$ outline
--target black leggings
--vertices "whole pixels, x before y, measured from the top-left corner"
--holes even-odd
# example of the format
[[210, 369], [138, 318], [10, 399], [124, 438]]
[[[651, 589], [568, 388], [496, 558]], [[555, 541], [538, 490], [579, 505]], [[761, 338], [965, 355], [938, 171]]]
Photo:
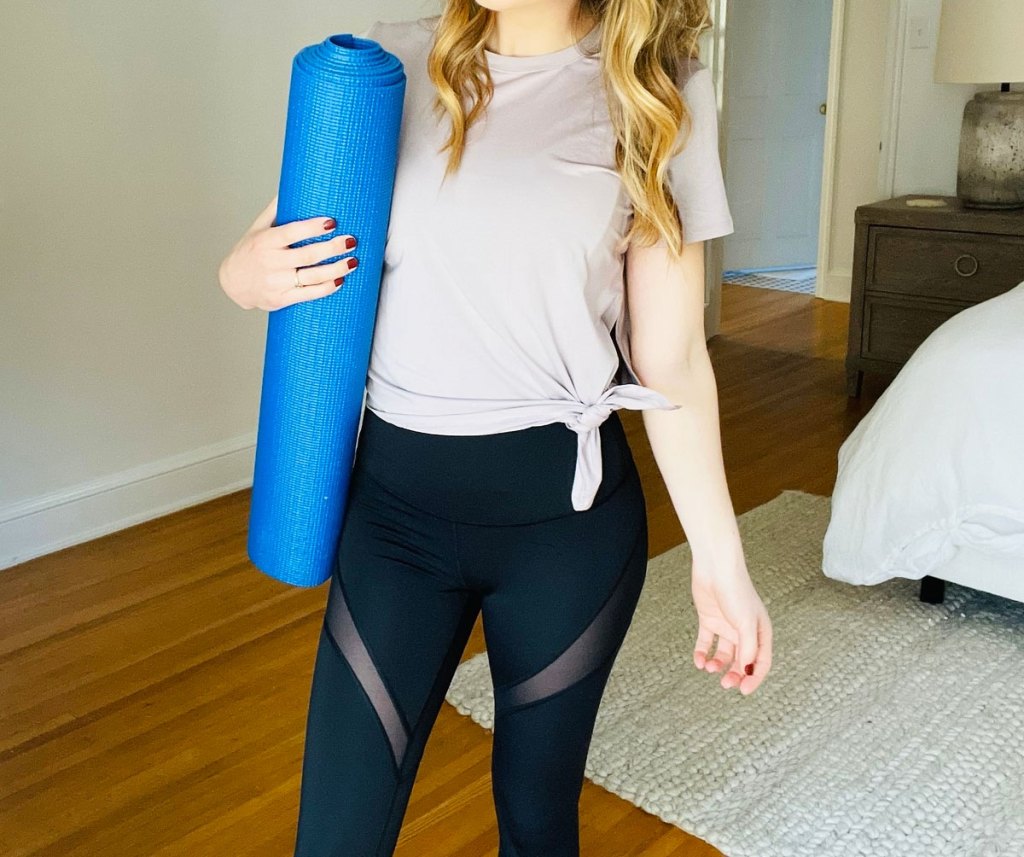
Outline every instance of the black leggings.
[[646, 575], [648, 539], [645, 502], [635, 464], [616, 411], [600, 427], [604, 477], [591, 509], [574, 511], [570, 496], [577, 450], [577, 435], [560, 422], [483, 436], [434, 435], [396, 427], [366, 408], [359, 437], [348, 503], [317, 651], [307, 720], [295, 856], [303, 857], [382, 857], [393, 855], [422, 751], [480, 610], [496, 702], [491, 771], [501, 857], [577, 857], [579, 850], [578, 802], [597, 711], [612, 666], [632, 618]]

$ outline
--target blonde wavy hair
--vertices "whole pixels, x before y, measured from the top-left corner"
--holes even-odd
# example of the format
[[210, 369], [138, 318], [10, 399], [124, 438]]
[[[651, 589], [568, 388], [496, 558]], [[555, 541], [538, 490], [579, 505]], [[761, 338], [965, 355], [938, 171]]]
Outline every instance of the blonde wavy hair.
[[[601, 23], [601, 76], [615, 136], [615, 165], [633, 205], [633, 220], [625, 241], [648, 247], [663, 238], [676, 259], [682, 255], [684, 243], [683, 226], [667, 180], [667, 160], [682, 150], [690, 133], [691, 118], [677, 84], [681, 63], [699, 58], [698, 39], [712, 24], [707, 0], [578, 0], [570, 25], [577, 41], [586, 34], [584, 26], [589, 20]], [[495, 26], [496, 13], [471, 0], [445, 0], [427, 62], [428, 72], [437, 92], [432, 106], [439, 119], [448, 114], [451, 132], [440, 152], [449, 151], [445, 177], [459, 168], [469, 127], [481, 117], [492, 96], [494, 86], [482, 51]]]

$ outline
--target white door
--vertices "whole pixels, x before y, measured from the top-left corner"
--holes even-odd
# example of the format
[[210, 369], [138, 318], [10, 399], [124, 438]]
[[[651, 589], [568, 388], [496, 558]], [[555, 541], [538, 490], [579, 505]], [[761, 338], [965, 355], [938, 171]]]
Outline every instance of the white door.
[[727, 156], [727, 189], [736, 232], [724, 238], [724, 265], [726, 269], [816, 264], [825, 120], [822, 110], [827, 94], [832, 3], [827, 0], [728, 0], [724, 31], [723, 131]]

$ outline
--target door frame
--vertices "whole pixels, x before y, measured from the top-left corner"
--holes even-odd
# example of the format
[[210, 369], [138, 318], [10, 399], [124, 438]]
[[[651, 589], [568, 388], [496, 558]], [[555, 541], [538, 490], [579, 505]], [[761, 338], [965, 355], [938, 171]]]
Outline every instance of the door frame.
[[[831, 254], [832, 211], [835, 188], [835, 164], [838, 133], [838, 107], [841, 78], [843, 35], [846, 0], [832, 0], [827, 91], [821, 179], [815, 297], [829, 298], [826, 282]], [[709, 0], [713, 26], [708, 32], [705, 56], [701, 59], [711, 70], [718, 102], [720, 129], [726, 127], [728, 120], [728, 104], [724, 68], [729, 0]], [[708, 339], [720, 330], [722, 273], [724, 269], [723, 240], [719, 237], [705, 243], [705, 332]], [[725, 133], [719, 133], [719, 151], [724, 175], [728, 177], [728, 154]]]

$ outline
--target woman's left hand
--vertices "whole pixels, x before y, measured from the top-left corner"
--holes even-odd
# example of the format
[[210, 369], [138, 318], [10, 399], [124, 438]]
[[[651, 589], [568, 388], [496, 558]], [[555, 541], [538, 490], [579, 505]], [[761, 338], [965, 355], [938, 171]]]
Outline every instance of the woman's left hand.
[[[735, 566], [727, 567], [705, 568], [695, 560], [692, 571], [692, 594], [699, 621], [694, 657], [695, 666], [713, 673], [724, 667], [730, 667], [719, 683], [726, 689], [737, 687], [743, 695], [749, 695], [760, 685], [772, 664], [772, 627], [767, 611], [752, 583], [742, 557]], [[719, 641], [713, 657], [708, 655], [716, 635]]]

